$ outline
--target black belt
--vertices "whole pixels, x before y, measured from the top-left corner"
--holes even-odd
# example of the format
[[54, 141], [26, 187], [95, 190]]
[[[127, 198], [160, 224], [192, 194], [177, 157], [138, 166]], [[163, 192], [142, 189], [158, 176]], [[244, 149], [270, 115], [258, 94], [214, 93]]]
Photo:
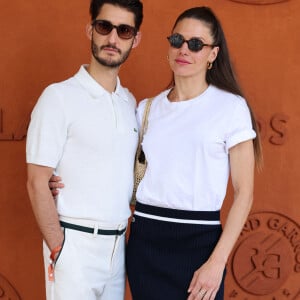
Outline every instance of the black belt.
[[[74, 224], [68, 223], [61, 221], [60, 222], [61, 226], [65, 228], [71, 229], [84, 232], [93, 234], [94, 232], [94, 228], [87, 227]], [[118, 230], [113, 230], [99, 229], [97, 230], [97, 234], [102, 235], [122, 235], [126, 230], [126, 226], [124, 229]]]

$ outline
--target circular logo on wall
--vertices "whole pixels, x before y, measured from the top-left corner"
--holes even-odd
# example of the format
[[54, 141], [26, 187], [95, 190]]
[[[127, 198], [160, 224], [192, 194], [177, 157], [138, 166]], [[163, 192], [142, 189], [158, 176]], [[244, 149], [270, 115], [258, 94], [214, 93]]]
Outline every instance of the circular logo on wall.
[[232, 256], [231, 261], [232, 275], [237, 285], [235, 289], [229, 292], [229, 299], [246, 300], [260, 299], [269, 300], [280, 300], [284, 299], [291, 300], [300, 300], [300, 226], [288, 217], [274, 212], [259, 212], [250, 215], [245, 225]]
[[20, 296], [12, 285], [5, 277], [0, 274], [0, 299], [7, 300], [21, 300]]
[[247, 4], [255, 4], [259, 5], [270, 4], [274, 4], [276, 3], [288, 1], [289, 0], [231, 0], [229, 1], [236, 2]]

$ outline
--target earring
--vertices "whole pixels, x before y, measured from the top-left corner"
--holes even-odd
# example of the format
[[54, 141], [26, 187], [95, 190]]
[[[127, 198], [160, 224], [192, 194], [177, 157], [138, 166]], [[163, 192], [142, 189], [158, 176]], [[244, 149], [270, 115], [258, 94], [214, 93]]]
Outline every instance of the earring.
[[166, 56], [168, 61], [169, 61], [169, 55]]
[[212, 69], [213, 63], [211, 62], [207, 62], [207, 68], [208, 70]]

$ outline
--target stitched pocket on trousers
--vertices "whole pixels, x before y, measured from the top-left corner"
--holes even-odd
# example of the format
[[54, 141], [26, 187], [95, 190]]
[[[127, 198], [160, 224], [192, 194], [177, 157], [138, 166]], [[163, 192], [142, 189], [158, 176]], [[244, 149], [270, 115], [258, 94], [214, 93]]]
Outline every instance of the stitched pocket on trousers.
[[65, 242], [65, 236], [66, 232], [64, 227], [63, 229], [64, 239], [63, 238], [62, 246], [61, 250], [59, 252], [57, 257], [55, 261], [55, 265], [56, 265], [58, 261], [61, 256], [62, 252], [64, 248]]

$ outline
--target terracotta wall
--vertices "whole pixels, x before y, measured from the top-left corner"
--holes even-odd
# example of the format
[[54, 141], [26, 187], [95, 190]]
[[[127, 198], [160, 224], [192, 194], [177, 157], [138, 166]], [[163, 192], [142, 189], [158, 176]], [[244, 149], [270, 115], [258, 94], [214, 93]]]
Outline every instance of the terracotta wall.
[[[245, 92], [257, 115], [262, 131], [265, 162], [264, 171], [256, 176], [255, 201], [252, 212], [228, 265], [226, 299], [241, 300], [263, 299], [268, 300], [300, 300], [300, 203], [300, 162], [299, 158], [300, 92], [300, 1], [260, 0], [239, 1], [219, 0], [164, 0], [144, 0], [145, 15], [142, 44], [134, 50], [127, 64], [121, 68], [122, 82], [129, 87], [139, 100], [154, 95], [166, 86], [170, 77], [166, 57], [167, 43], [166, 38], [176, 17], [183, 9], [198, 5], [207, 5], [213, 8], [221, 20], [226, 33], [234, 64]], [[25, 187], [26, 174], [25, 155], [25, 138], [30, 112], [42, 90], [50, 83], [64, 79], [76, 72], [80, 64], [89, 62], [89, 43], [85, 36], [85, 26], [88, 21], [88, 0], [58, 1], [17, 0], [1, 2], [0, 35], [0, 166], [1, 170], [0, 191], [0, 299], [44, 300], [44, 284], [41, 251], [41, 237], [32, 214]], [[222, 213], [225, 218], [231, 199], [230, 189]], [[128, 291], [127, 300], [131, 299]]]

